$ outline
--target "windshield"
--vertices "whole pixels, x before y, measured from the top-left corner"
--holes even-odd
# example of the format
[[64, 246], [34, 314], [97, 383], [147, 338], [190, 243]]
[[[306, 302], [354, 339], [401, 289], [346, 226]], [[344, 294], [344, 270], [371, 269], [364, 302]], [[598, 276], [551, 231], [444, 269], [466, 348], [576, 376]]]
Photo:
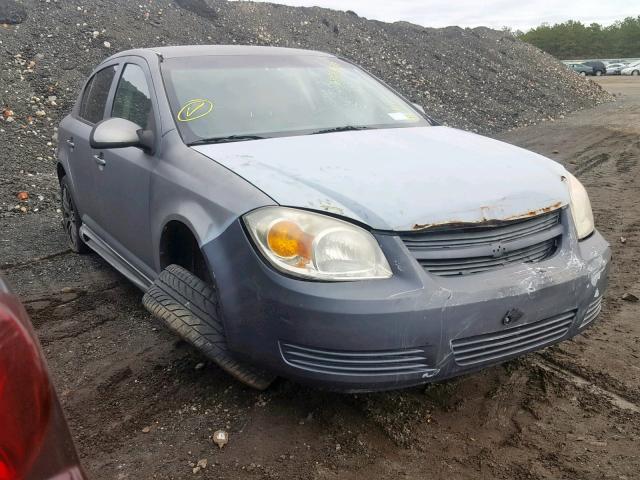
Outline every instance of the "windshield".
[[428, 122], [416, 109], [365, 72], [349, 63], [333, 57], [308, 55], [243, 55], [239, 56], [200, 56], [165, 60], [162, 64], [162, 73], [173, 115], [185, 143], [205, 142], [223, 138], [235, 140], [317, 133], [327, 130], [428, 126]]

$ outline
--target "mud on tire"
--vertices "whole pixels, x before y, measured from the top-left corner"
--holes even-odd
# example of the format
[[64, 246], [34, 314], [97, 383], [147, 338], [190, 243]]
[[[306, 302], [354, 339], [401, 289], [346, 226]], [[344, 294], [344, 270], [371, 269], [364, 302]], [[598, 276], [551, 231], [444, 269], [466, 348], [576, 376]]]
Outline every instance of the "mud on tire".
[[144, 295], [143, 304], [155, 317], [163, 321], [175, 332], [206, 355], [228, 373], [240, 381], [256, 389], [264, 390], [276, 379], [274, 375], [234, 359], [228, 349], [219, 312], [216, 290], [214, 286], [203, 281], [182, 267], [174, 264], [168, 266]]

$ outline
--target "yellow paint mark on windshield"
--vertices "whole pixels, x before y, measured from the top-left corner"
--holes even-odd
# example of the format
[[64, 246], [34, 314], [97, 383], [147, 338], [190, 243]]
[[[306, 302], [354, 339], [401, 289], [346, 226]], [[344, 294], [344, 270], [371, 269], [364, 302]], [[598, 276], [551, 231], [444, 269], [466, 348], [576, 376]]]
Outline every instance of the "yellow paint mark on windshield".
[[201, 118], [209, 114], [213, 109], [213, 103], [206, 99], [192, 99], [187, 102], [180, 110], [177, 115], [178, 121], [187, 122]]

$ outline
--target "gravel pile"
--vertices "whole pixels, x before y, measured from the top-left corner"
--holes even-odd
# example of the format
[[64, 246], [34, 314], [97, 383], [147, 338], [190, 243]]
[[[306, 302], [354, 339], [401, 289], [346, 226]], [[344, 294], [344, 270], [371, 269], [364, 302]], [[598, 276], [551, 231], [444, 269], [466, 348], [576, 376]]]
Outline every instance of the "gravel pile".
[[490, 134], [555, 118], [569, 112], [611, 100], [610, 96], [594, 83], [578, 76], [550, 56], [506, 33], [483, 28], [463, 29], [456, 27], [432, 29], [401, 22], [391, 24], [367, 20], [351, 12], [340, 12], [319, 8], [297, 8], [271, 4], [206, 0], [147, 0], [143, 1], [87, 0], [28, 0], [23, 2], [0, 0], [0, 193], [0, 217], [35, 212], [55, 212], [58, 200], [55, 173], [56, 126], [75, 101], [80, 85], [94, 66], [107, 56], [128, 48], [181, 44], [255, 44], [317, 49], [342, 55], [363, 66], [414, 101], [423, 105], [428, 113], [445, 124], [486, 134]]

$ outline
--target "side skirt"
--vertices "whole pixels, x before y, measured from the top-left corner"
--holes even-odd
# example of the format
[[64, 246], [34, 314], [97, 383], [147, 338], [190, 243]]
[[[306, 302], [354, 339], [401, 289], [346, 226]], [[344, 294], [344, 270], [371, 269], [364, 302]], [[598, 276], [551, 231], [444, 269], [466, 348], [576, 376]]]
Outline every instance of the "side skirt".
[[84, 223], [80, 228], [80, 233], [85, 243], [97, 253], [119, 272], [126, 277], [145, 293], [152, 284], [152, 280], [132, 265], [105, 242], [93, 231]]

